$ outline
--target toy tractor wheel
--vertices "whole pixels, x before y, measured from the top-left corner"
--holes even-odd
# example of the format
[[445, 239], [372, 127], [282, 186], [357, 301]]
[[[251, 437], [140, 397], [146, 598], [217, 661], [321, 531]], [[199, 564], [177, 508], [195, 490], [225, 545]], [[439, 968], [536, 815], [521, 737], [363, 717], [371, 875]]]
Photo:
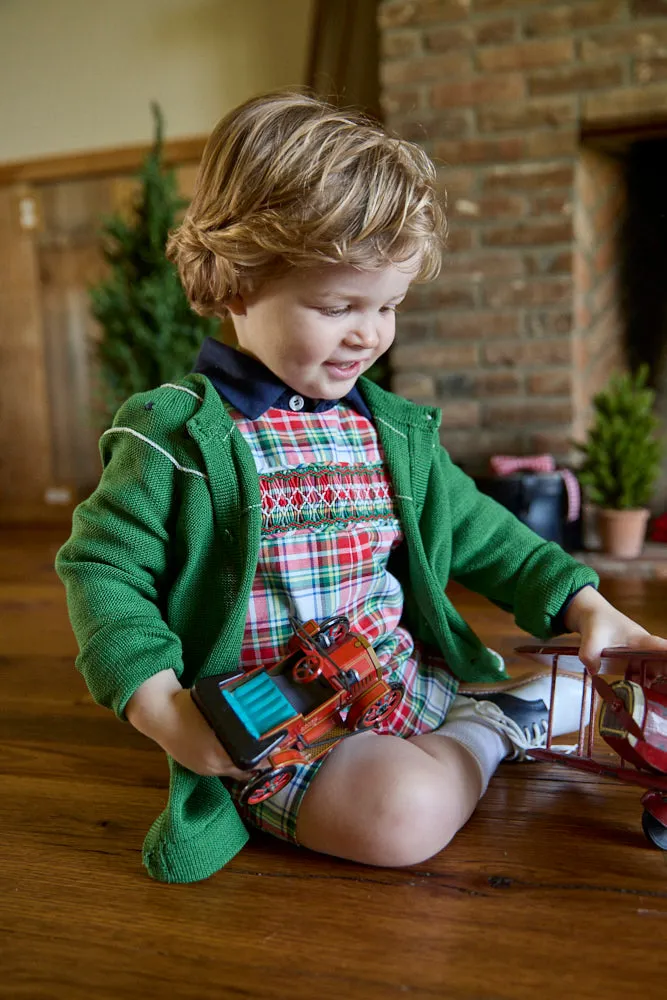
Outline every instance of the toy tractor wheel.
[[655, 817], [645, 808], [642, 817], [642, 825], [644, 833], [648, 840], [656, 847], [662, 850], [667, 850], [667, 827], [660, 820]]
[[350, 729], [359, 730], [365, 730], [373, 728], [393, 713], [403, 698], [404, 688], [402, 684], [395, 682], [390, 685], [389, 690], [375, 696], [372, 688], [366, 696], [353, 705], [348, 713], [347, 724]]
[[292, 675], [295, 682], [300, 683], [311, 683], [320, 675], [322, 668], [321, 658], [316, 654], [311, 654], [298, 661], [293, 668]]
[[350, 628], [349, 620], [346, 616], [340, 615], [329, 618], [322, 623], [316, 637], [320, 644], [327, 648], [340, 642], [349, 634]]
[[247, 784], [241, 794], [241, 801], [244, 805], [253, 806], [267, 800], [287, 786], [291, 781], [296, 771], [296, 765], [287, 765], [271, 771], [261, 773]]

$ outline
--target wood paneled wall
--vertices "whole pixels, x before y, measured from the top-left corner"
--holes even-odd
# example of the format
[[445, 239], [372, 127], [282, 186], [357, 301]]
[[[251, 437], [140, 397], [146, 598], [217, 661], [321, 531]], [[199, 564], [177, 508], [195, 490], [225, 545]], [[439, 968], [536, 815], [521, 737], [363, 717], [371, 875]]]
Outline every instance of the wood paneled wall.
[[43, 515], [45, 493], [53, 483], [52, 451], [47, 393], [45, 352], [40, 301], [40, 282], [34, 230], [22, 228], [21, 213], [35, 203], [31, 199], [34, 193], [28, 185], [14, 184], [0, 189], [0, 518], [27, 519]]
[[[90, 176], [81, 173], [77, 164], [70, 177], [60, 161], [54, 164], [54, 180], [47, 182], [48, 166], [41, 164], [37, 181], [0, 184], [0, 369], [3, 378], [0, 393], [0, 522], [68, 521], [74, 503], [88, 494], [99, 478], [100, 466], [97, 445], [100, 423], [96, 410], [94, 342], [98, 332], [89, 312], [88, 287], [102, 277], [105, 267], [100, 251], [100, 227], [106, 214], [129, 209], [137, 182], [124, 163], [119, 172], [116, 153], [112, 151], [109, 161], [111, 169], [105, 176], [96, 160]], [[192, 194], [197, 163], [177, 165], [178, 186], [186, 199]], [[201, 142], [194, 144], [190, 153], [200, 154]]]

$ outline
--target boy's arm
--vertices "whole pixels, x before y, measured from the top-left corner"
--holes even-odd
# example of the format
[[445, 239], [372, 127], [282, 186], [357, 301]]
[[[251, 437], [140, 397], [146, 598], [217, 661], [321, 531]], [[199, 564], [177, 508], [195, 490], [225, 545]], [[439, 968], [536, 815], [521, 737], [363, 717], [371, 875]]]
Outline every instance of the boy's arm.
[[494, 500], [480, 493], [474, 482], [453, 463], [445, 450], [441, 449], [439, 456], [439, 471], [443, 478], [449, 502], [452, 528], [452, 549], [451, 576], [470, 589], [482, 594], [504, 609], [514, 613], [517, 624], [528, 633], [542, 637], [552, 635], [563, 606], [574, 593], [589, 584], [597, 587], [599, 580], [597, 574], [568, 555], [557, 544], [545, 541]]
[[190, 691], [182, 687], [173, 670], [163, 670], [144, 681], [131, 697], [126, 706], [126, 717], [133, 727], [152, 739], [184, 767], [203, 775], [222, 775], [246, 781], [249, 774], [236, 768], [227, 752], [191, 698]]
[[168, 520], [171, 512], [175, 467], [160, 454], [132, 433], [122, 432], [105, 435], [102, 442], [104, 471], [96, 491], [74, 511], [72, 535], [56, 556], [56, 569], [66, 588], [70, 619], [80, 649], [77, 664], [95, 700], [124, 717], [125, 706], [136, 689], [150, 677], [162, 671], [173, 671], [176, 678], [183, 672], [181, 641], [168, 627], [159, 610], [160, 592], [168, 567]]
[[[56, 556], [56, 570], [65, 584], [71, 621], [80, 649], [77, 664], [95, 700], [114, 711], [156, 742], [183, 766], [203, 775], [222, 775], [248, 779], [239, 771], [179, 680], [183, 672], [182, 651], [179, 637], [169, 629], [159, 610], [165, 595], [170, 547], [168, 525], [172, 511], [175, 465], [131, 428], [104, 436], [102, 443], [104, 471], [96, 491], [75, 510], [72, 535]], [[115, 424], [131, 423], [132, 400], [121, 411]]]
[[599, 669], [602, 651], [607, 647], [620, 646], [640, 650], [657, 650], [667, 655], [667, 639], [649, 634], [647, 630], [615, 608], [596, 591], [589, 587], [579, 592], [571, 602], [565, 614], [565, 626], [569, 631], [578, 632], [582, 638], [579, 651], [580, 660], [594, 673]]

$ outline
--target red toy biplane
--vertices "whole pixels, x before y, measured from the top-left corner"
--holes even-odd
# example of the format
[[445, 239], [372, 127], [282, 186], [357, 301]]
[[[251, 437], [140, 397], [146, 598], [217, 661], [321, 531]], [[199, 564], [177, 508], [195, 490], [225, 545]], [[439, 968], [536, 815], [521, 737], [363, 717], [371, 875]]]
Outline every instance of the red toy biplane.
[[[585, 670], [578, 656], [578, 647], [566, 645], [522, 645], [516, 651], [551, 666], [551, 704], [545, 748], [529, 750], [530, 757], [613, 778], [645, 788], [641, 801], [644, 808], [642, 824], [645, 835], [655, 846], [667, 851], [667, 657], [664, 652], [635, 650], [620, 647], [603, 650], [601, 671], [594, 676]], [[578, 743], [572, 752], [551, 743], [557, 671], [574, 668], [584, 676]], [[594, 756], [595, 722], [599, 706], [598, 733], [614, 753], [605, 760]], [[603, 676], [615, 674], [617, 678], [608, 680]]]

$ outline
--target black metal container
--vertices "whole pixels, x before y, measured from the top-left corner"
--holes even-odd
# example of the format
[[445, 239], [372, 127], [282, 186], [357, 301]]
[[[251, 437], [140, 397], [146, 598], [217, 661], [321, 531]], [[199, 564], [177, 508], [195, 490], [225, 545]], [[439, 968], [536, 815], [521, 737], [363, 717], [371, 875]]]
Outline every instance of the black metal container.
[[541, 473], [519, 472], [504, 476], [475, 476], [475, 481], [480, 491], [490, 496], [508, 509], [521, 521], [546, 540], [553, 541], [570, 550], [580, 548], [580, 521], [567, 524], [568, 500], [564, 481], [560, 473]]

